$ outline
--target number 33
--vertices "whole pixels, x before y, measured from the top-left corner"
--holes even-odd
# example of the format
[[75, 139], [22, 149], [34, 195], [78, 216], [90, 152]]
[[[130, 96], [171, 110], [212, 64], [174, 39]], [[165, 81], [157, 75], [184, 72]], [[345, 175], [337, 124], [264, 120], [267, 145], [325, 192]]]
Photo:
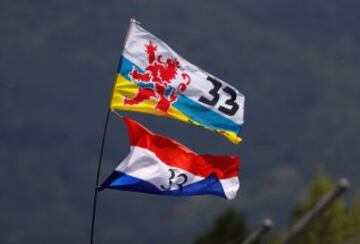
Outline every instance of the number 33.
[[[227, 115], [232, 116], [238, 111], [239, 107], [239, 105], [235, 102], [237, 97], [236, 92], [235, 90], [227, 86], [221, 89], [223, 90], [223, 91], [231, 97], [225, 101], [225, 104], [229, 106], [227, 107], [223, 106], [219, 106], [218, 110], [223, 113]], [[211, 106], [215, 106], [218, 102], [220, 98], [219, 91], [222, 85], [222, 83], [217, 80], [213, 78], [208, 76], [206, 79], [212, 83], [213, 87], [209, 92], [210, 95], [212, 95], [212, 99], [209, 99], [205, 97], [200, 97], [198, 101]]]

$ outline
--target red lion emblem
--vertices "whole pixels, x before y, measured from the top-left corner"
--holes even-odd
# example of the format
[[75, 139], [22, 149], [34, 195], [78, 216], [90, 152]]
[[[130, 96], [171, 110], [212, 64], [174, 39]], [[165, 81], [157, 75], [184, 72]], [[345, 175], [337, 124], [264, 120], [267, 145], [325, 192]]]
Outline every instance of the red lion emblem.
[[166, 113], [170, 107], [178, 98], [180, 92], [184, 92], [191, 81], [190, 76], [186, 73], [182, 73], [183, 82], [179, 84], [177, 88], [172, 90], [167, 96], [166, 93], [172, 81], [176, 77], [178, 69], [180, 65], [176, 58], [172, 59], [168, 58], [165, 63], [162, 60], [162, 55], [156, 56], [157, 46], [150, 41], [149, 44], [145, 45], [147, 56], [148, 54], [148, 65], [143, 73], [138, 70], [134, 67], [132, 71], [129, 75], [136, 82], [152, 83], [154, 87], [143, 87], [139, 86], [138, 92], [134, 98], [125, 98], [124, 103], [130, 105], [138, 104], [150, 99], [156, 99], [157, 103], [155, 108]]

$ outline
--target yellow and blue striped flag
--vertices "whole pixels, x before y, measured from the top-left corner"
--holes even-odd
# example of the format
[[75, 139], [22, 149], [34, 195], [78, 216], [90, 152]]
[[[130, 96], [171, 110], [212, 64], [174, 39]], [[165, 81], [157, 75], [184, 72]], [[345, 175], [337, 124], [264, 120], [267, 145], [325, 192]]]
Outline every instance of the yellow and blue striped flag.
[[165, 43], [144, 29], [136, 21], [131, 21], [124, 48], [120, 61], [110, 106], [111, 109], [115, 109], [142, 112], [156, 115], [165, 116], [201, 126], [221, 133], [234, 143], [239, 143], [241, 140], [239, 136], [240, 128], [243, 123], [244, 105], [244, 95], [230, 85], [190, 63], [175, 52]]

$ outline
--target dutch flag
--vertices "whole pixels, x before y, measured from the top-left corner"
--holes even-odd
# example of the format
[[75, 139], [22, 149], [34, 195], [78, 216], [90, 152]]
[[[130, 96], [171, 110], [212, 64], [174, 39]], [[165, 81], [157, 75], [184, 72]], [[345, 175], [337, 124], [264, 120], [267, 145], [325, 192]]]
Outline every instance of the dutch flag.
[[122, 118], [128, 128], [129, 138], [131, 146], [129, 155], [121, 162], [115, 170], [104, 182], [99, 189], [108, 188], [120, 190], [141, 192], [164, 195], [179, 196], [185, 196], [209, 194], [216, 195], [228, 199], [232, 199], [235, 197], [240, 185], [238, 176], [239, 168], [239, 158], [235, 156], [205, 155], [198, 155], [183, 145], [169, 138], [159, 135], [153, 133], [137, 122], [126, 117]]

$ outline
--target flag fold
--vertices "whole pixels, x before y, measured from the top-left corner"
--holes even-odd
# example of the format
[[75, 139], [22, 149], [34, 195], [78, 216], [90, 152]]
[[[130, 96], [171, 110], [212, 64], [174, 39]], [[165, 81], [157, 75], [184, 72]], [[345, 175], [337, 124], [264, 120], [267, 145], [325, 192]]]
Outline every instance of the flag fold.
[[100, 188], [108, 188], [129, 191], [143, 192], [163, 195], [184, 196], [210, 194], [219, 196], [228, 199], [233, 199], [236, 195], [240, 184], [238, 176], [239, 166], [239, 158], [235, 156], [207, 155], [198, 155], [183, 145], [169, 138], [159, 135], [153, 133], [135, 121], [125, 117], [123, 119], [128, 129], [130, 143], [131, 147], [128, 155], [118, 166], [115, 170], [104, 182]]

